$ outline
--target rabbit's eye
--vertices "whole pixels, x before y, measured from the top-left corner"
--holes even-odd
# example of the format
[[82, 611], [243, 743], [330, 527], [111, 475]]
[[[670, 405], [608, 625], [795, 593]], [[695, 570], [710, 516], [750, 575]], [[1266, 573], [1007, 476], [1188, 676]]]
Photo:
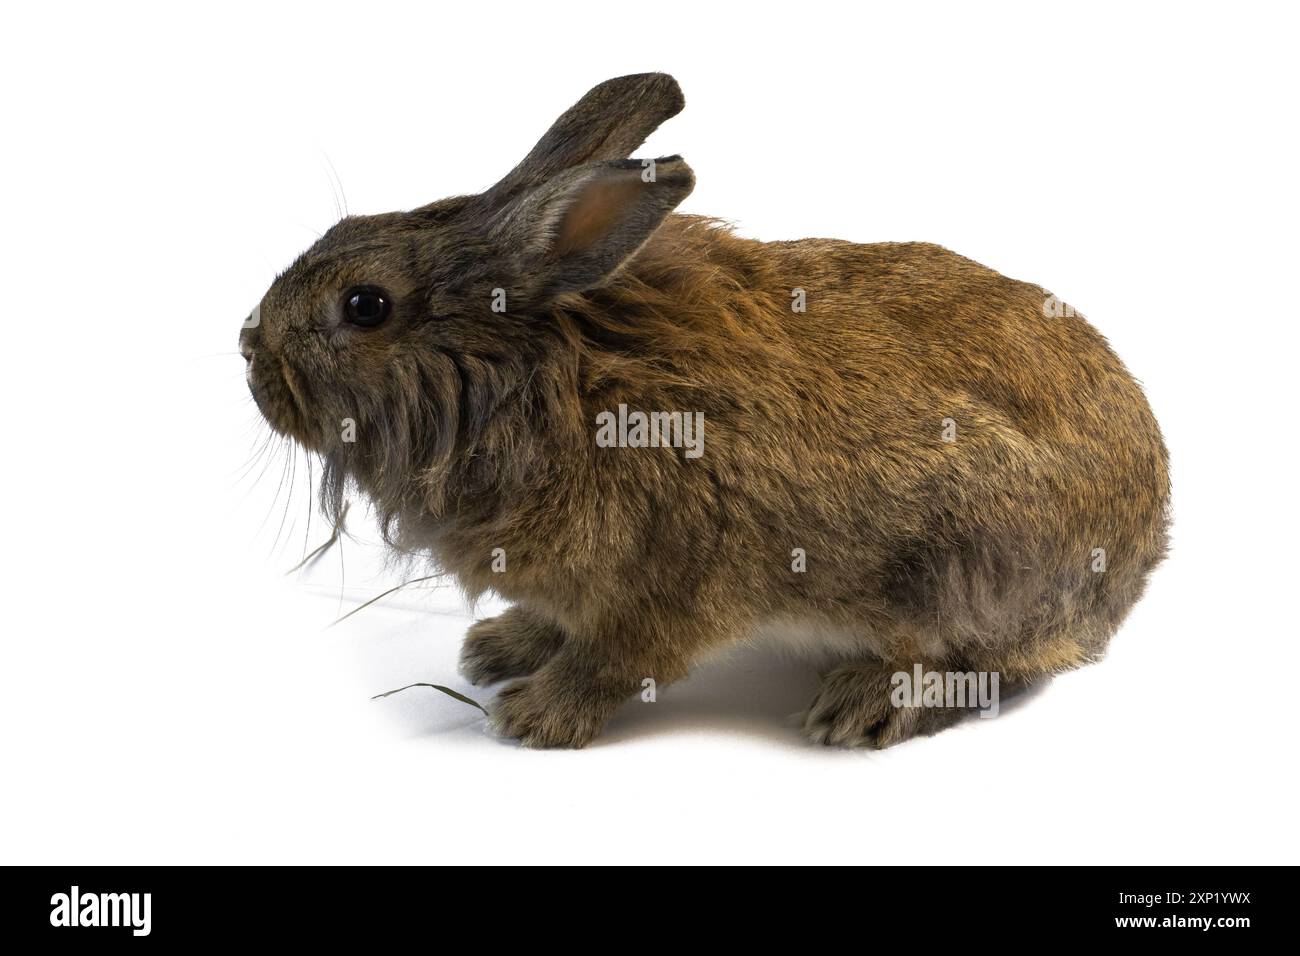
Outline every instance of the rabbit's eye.
[[347, 321], [359, 326], [370, 328], [380, 324], [388, 317], [391, 307], [389, 299], [381, 290], [370, 288], [352, 289], [344, 298], [344, 313]]

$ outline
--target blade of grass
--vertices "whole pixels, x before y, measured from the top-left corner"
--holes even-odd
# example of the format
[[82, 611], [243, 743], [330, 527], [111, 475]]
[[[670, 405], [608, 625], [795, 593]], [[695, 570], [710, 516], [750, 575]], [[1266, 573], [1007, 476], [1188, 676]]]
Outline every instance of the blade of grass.
[[412, 584], [436, 579], [444, 576], [440, 574], [435, 574], [405, 581], [395, 586], [370, 599], [332, 622], [328, 627], [333, 627], [372, 604], [393, 593]]
[[324, 554], [337, 543], [342, 532], [350, 502], [343, 506], [337, 522], [329, 539], [311, 552], [286, 573], [286, 577], [306, 567]]
[[415, 687], [428, 687], [441, 692], [463, 703], [476, 707], [486, 715], [490, 716], [485, 708], [476, 701], [446, 686], [430, 683], [418, 682], [383, 693], [376, 695], [370, 699], [375, 700], [387, 697]]

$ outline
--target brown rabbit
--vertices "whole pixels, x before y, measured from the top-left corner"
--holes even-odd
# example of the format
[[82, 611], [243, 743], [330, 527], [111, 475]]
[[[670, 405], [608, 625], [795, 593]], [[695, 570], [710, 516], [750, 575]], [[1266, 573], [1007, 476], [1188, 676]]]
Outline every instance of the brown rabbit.
[[241, 337], [252, 392], [270, 424], [324, 459], [323, 502], [335, 512], [352, 489], [373, 501], [393, 547], [435, 561], [474, 596], [493, 589], [516, 606], [470, 628], [462, 668], [475, 683], [514, 679], [497, 697], [492, 718], [499, 731], [537, 747], [583, 747], [648, 677], [660, 685], [682, 678], [705, 655], [759, 633], [805, 634], [828, 668], [805, 722], [814, 741], [880, 747], [946, 726], [966, 710], [896, 696], [900, 673], [992, 673], [1014, 687], [1098, 658], [1166, 550], [1167, 454], [1144, 394], [1098, 332], [1038, 286], [1012, 280], [933, 244], [810, 240], [768, 243], [739, 238], [715, 220], [669, 213], [693, 190], [693, 172], [679, 156], [642, 161], [627, 158], [684, 101], [674, 79], [651, 73], [601, 83], [561, 117], [515, 170], [482, 195], [451, 198], [407, 212], [344, 218], [273, 283]]

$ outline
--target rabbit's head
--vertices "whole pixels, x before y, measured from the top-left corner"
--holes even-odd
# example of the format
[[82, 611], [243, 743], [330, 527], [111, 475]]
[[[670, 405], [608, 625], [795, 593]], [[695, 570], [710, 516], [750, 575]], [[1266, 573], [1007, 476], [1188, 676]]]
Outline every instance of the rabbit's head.
[[645, 161], [628, 158], [650, 132], [684, 105], [677, 83], [665, 74], [646, 74], [613, 79], [597, 86], [558, 119], [523, 161], [495, 186], [478, 196], [450, 198], [411, 211], [342, 219], [274, 281], [240, 335], [252, 396], [273, 428], [326, 458], [371, 493], [407, 494], [398, 487], [406, 478], [448, 461], [458, 443], [490, 414], [512, 384], [524, 376], [546, 337], [543, 318], [558, 297], [601, 287], [630, 258], [693, 187], [692, 170], [677, 156]]

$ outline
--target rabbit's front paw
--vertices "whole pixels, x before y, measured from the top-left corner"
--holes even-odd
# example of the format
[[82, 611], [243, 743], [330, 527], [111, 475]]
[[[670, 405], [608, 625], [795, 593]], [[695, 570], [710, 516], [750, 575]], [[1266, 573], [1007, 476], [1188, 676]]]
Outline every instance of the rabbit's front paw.
[[804, 721], [804, 731], [815, 742], [831, 746], [885, 748], [903, 741], [915, 735], [933, 733], [958, 719], [961, 712], [942, 708], [896, 707], [891, 700], [892, 677], [900, 668], [909, 672], [912, 667], [898, 668], [882, 663], [855, 663], [841, 666], [826, 674]]
[[467, 633], [460, 656], [460, 672], [475, 685], [492, 684], [509, 678], [530, 675], [543, 666], [563, 644], [564, 636], [558, 627], [516, 606], [498, 616], [474, 623]]
[[597, 735], [612, 710], [603, 695], [581, 686], [557, 680], [555, 672], [545, 667], [538, 675], [513, 682], [498, 694], [492, 716], [492, 724], [502, 736], [518, 738], [524, 746], [535, 748], [582, 748]]

